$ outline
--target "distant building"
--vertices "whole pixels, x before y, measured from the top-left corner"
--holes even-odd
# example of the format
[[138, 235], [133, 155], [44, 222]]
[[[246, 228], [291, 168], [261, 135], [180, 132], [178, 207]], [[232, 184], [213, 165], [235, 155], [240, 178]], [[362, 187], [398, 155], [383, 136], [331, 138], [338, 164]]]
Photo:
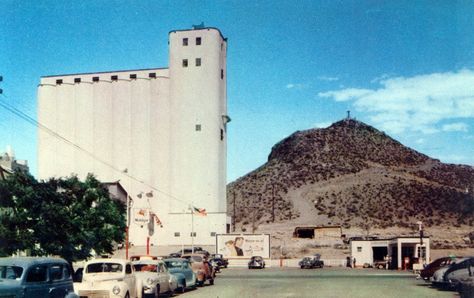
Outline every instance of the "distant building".
[[387, 239], [380, 239], [372, 238], [366, 239], [361, 237], [350, 239], [351, 256], [356, 259], [356, 266], [361, 267], [366, 264], [383, 263], [386, 259], [387, 256], [390, 262], [389, 267], [392, 269], [404, 269], [409, 270], [413, 269], [414, 264], [425, 264], [430, 262], [430, 237], [423, 237], [421, 241], [419, 237], [413, 236], [401, 236]]
[[20, 171], [29, 172], [29, 168], [26, 160], [19, 160], [15, 159], [14, 153], [10, 146], [8, 146], [6, 152], [0, 155], [0, 179], [4, 179], [15, 171]]
[[[226, 62], [227, 40], [217, 28], [204, 28], [200, 26], [190, 30], [178, 30], [169, 32], [169, 67], [49, 76], [42, 77], [38, 90], [38, 121], [51, 131], [39, 130], [38, 153], [38, 175], [40, 179], [76, 174], [81, 178], [92, 172], [101, 181], [120, 181], [129, 198], [130, 222], [130, 241], [136, 245], [145, 245], [150, 233], [152, 245], [215, 245], [215, 235], [228, 232], [226, 209], [226, 173], [227, 123], [231, 120], [227, 115], [226, 82]], [[147, 227], [148, 218], [141, 218], [145, 211], [158, 216], [164, 226], [151, 233]], [[190, 206], [207, 209], [207, 217], [192, 218]]]
[[302, 238], [314, 238], [319, 240], [324, 239], [333, 238], [337, 239], [341, 239], [342, 235], [342, 226], [306, 226], [304, 227], [296, 227], [293, 233], [293, 237]]

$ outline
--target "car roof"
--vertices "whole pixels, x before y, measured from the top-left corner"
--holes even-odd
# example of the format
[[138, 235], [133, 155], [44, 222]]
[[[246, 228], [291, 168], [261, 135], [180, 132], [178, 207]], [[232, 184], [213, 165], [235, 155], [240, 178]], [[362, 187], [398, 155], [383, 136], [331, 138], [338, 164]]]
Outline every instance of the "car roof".
[[157, 260], [146, 259], [142, 260], [132, 261], [133, 266], [134, 265], [149, 264], [157, 265], [156, 264], [164, 263], [163, 262], [162, 260]]
[[162, 261], [177, 261], [186, 262], [190, 262], [186, 259], [182, 258], [166, 258]]
[[0, 258], [0, 265], [10, 265], [24, 267], [30, 265], [45, 264], [54, 263], [58, 263], [69, 264], [65, 260], [61, 258], [47, 257], [8, 257], [6, 258]]
[[118, 263], [122, 264], [131, 263], [128, 261], [123, 259], [113, 258], [96, 258], [98, 259], [93, 259], [86, 262], [86, 266], [87, 264], [98, 263]]

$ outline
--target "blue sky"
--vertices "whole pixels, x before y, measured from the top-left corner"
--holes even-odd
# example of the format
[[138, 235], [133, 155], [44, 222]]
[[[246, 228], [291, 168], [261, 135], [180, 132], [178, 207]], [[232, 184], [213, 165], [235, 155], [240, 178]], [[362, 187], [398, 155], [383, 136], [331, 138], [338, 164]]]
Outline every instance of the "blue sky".
[[[0, 73], [5, 79], [0, 85], [4, 91], [0, 101], [36, 118], [36, 90], [40, 77], [46, 75], [160, 67], [168, 67], [167, 39], [169, 30], [186, 29], [202, 22], [207, 26], [219, 28], [228, 41], [228, 111], [232, 121], [229, 126], [228, 159], [228, 182], [232, 181], [265, 163], [273, 145], [297, 130], [324, 127], [345, 117], [348, 109], [355, 118], [384, 131], [404, 144], [441, 161], [474, 165], [474, 2], [469, 1], [225, 1], [22, 1], [3, 0], [0, 22]], [[4, 151], [7, 145], [12, 145], [18, 159], [28, 159], [33, 174], [36, 174], [36, 128], [22, 119], [0, 107], [0, 152]]]

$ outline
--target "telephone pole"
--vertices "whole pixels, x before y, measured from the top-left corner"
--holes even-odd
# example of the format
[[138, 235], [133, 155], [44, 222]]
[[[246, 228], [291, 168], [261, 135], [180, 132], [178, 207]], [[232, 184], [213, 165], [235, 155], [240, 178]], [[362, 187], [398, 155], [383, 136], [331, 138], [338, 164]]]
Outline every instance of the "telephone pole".
[[235, 191], [232, 192], [233, 196], [233, 208], [232, 225], [232, 231], [235, 232], [236, 215], [236, 202]]
[[275, 199], [274, 186], [275, 186], [273, 182], [272, 184], [272, 222], [276, 221], [275, 220]]

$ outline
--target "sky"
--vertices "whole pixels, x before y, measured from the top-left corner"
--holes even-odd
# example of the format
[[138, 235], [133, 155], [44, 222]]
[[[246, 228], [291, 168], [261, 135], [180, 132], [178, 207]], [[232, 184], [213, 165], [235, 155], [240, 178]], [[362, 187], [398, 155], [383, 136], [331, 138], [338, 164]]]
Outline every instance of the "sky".
[[[37, 87], [41, 76], [63, 74], [168, 67], [168, 33], [173, 30], [186, 29], [202, 22], [207, 26], [218, 28], [228, 40], [227, 73], [228, 113], [232, 120], [228, 127], [228, 183], [266, 163], [273, 145], [298, 130], [326, 127], [346, 117], [348, 109], [352, 116], [386, 133], [403, 144], [429, 156], [450, 163], [474, 165], [474, 1], [324, 1], [310, 0], [194, 1], [110, 1], [100, 0], [66, 1], [0, 0], [2, 8], [0, 20], [0, 73], [2, 77], [0, 102], [36, 119]], [[0, 106], [0, 153], [11, 145], [17, 159], [27, 160], [33, 175], [37, 175], [37, 130], [35, 126]]]

